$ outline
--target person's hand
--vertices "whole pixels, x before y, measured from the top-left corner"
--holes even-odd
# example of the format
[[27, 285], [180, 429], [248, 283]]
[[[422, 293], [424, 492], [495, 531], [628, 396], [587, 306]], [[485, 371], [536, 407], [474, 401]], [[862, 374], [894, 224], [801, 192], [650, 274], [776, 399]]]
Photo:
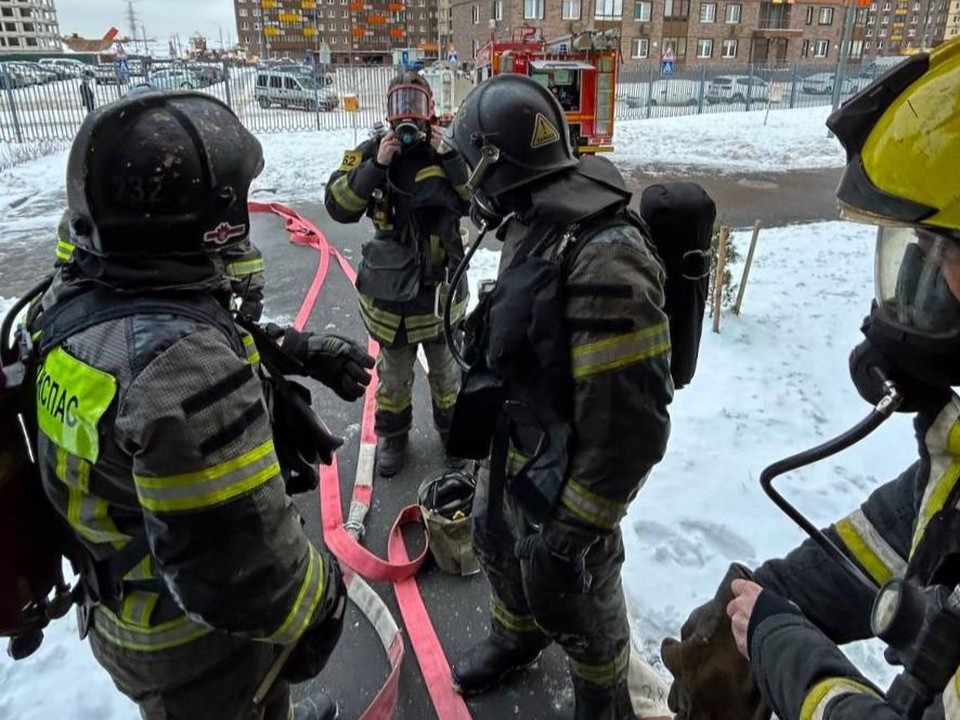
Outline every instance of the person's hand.
[[390, 165], [395, 156], [400, 152], [401, 146], [394, 130], [390, 129], [385, 134], [380, 142], [377, 153], [376, 160], [379, 165], [386, 166]]
[[758, 597], [764, 588], [752, 581], [741, 579], [734, 579], [731, 584], [731, 590], [734, 596], [727, 606], [726, 611], [731, 621], [731, 627], [737, 648], [744, 657], [749, 659], [749, 651], [747, 644], [748, 630], [751, 617]]
[[442, 128], [438, 125], [432, 123], [430, 131], [430, 145], [440, 154], [445, 154], [450, 152], [452, 148], [444, 142], [444, 133]]
[[319, 381], [331, 389], [344, 400], [353, 401], [361, 397], [371, 380], [371, 375], [367, 370], [374, 367], [375, 361], [361, 344], [347, 338], [331, 334], [315, 334], [308, 332], [299, 333], [291, 329], [284, 333], [283, 350], [302, 364], [304, 374]]

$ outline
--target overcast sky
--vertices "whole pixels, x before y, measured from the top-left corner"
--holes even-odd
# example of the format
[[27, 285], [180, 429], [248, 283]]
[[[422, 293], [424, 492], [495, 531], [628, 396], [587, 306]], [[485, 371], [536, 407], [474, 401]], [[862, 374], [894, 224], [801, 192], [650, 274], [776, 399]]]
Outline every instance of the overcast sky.
[[[179, 33], [183, 41], [195, 32], [203, 33], [214, 46], [219, 45], [219, 24], [222, 28], [225, 43], [230, 38], [236, 39], [236, 31], [232, 0], [135, 0], [133, 6], [138, 23], [138, 34], [142, 36], [139, 26], [144, 25], [148, 37], [165, 43], [174, 34]], [[88, 38], [101, 37], [113, 26], [118, 28], [122, 36], [130, 33], [126, 0], [55, 0], [61, 33], [66, 36], [75, 33]]]

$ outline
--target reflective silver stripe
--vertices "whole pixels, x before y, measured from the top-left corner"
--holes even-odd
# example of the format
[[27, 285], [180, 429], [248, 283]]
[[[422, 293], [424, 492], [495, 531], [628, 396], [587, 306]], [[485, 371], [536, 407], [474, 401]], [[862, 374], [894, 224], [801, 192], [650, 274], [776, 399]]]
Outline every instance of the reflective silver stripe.
[[299, 639], [311, 621], [324, 593], [325, 577], [325, 570], [322, 559], [311, 545], [305, 575], [293, 606], [279, 629], [268, 638], [269, 641], [280, 644], [289, 644]]
[[104, 640], [123, 648], [147, 652], [156, 652], [185, 644], [211, 633], [213, 629], [194, 622], [185, 616], [148, 628], [137, 627], [123, 622], [105, 606], [98, 606], [94, 611], [94, 629]]
[[629, 641], [615, 659], [608, 662], [598, 664], [582, 662], [571, 659], [570, 663], [571, 671], [580, 678], [592, 684], [607, 688], [617, 683], [626, 675], [630, 654]]
[[194, 472], [174, 476], [158, 477], [134, 475], [138, 498], [143, 507], [153, 512], [168, 512], [203, 508], [219, 504], [250, 491], [264, 484], [280, 474], [280, 469], [271, 439], [252, 450], [234, 459]]
[[573, 478], [569, 478], [564, 486], [561, 496], [562, 504], [575, 515], [581, 519], [597, 527], [607, 530], [614, 530], [626, 513], [628, 504], [610, 500], [592, 492]]
[[800, 713], [799, 720], [822, 720], [825, 712], [831, 701], [840, 696], [850, 694], [864, 694], [879, 698], [876, 692], [862, 684], [846, 678], [834, 677], [821, 681], [810, 690], [803, 702]]
[[88, 461], [70, 453], [58, 446], [56, 450], [56, 459], [55, 474], [58, 480], [66, 486], [68, 499], [67, 510], [67, 519], [72, 528], [87, 541], [96, 544], [110, 544], [115, 548], [120, 548], [129, 541], [130, 536], [119, 531], [109, 513], [109, 505], [105, 499], [90, 494], [89, 489], [90, 474], [92, 467]]

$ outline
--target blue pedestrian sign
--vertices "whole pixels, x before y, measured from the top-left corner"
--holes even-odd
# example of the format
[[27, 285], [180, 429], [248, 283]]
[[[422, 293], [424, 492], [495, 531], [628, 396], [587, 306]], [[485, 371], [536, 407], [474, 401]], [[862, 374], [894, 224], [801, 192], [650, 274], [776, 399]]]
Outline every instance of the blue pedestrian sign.
[[404, 66], [408, 65], [409, 63], [409, 51], [407, 50], [402, 50], [401, 55], [401, 61]]
[[668, 46], [662, 55], [661, 64], [661, 74], [665, 76], [671, 76], [674, 74], [675, 66], [675, 55], [672, 46]]

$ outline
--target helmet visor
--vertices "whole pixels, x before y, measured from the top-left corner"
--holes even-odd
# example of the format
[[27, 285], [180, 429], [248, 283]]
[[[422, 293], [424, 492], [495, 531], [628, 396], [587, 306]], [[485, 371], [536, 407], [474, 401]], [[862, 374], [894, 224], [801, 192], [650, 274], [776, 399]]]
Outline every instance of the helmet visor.
[[934, 339], [945, 339], [960, 336], [960, 245], [957, 241], [924, 229], [912, 227], [881, 226], [878, 233], [875, 263], [875, 277], [878, 311], [887, 323], [908, 332]]
[[431, 104], [430, 97], [424, 88], [417, 85], [397, 85], [389, 89], [387, 100], [387, 117], [388, 121], [404, 119], [417, 119], [430, 121], [431, 117]]

